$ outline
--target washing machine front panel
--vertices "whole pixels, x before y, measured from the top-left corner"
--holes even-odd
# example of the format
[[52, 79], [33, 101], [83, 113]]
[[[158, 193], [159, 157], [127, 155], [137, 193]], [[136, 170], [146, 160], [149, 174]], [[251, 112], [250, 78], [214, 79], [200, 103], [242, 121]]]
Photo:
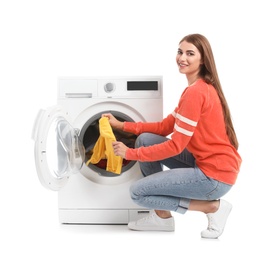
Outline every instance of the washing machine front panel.
[[67, 115], [59, 106], [53, 107], [46, 110], [40, 110], [37, 116], [34, 126], [32, 137], [35, 142], [35, 162], [38, 176], [41, 182], [46, 188], [57, 191], [63, 187], [67, 182], [69, 177], [73, 174], [78, 173], [83, 164], [85, 154], [83, 145], [80, 141], [76, 130], [68, 123]]

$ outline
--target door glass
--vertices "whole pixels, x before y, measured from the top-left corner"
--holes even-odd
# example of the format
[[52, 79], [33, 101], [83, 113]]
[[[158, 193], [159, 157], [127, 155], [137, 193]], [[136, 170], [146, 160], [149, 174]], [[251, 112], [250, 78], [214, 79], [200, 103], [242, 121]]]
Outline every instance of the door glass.
[[59, 117], [58, 119], [53, 122], [51, 126], [48, 134], [46, 148], [46, 152], [47, 162], [51, 172], [54, 176], [59, 179], [72, 174], [78, 172], [82, 165], [84, 160], [84, 150], [83, 146], [74, 130], [68, 122], [63, 118]]

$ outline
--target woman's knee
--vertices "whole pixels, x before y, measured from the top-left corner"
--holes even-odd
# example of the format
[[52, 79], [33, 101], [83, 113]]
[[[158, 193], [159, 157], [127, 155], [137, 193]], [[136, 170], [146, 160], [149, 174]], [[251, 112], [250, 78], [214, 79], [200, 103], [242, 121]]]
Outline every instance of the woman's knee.
[[129, 192], [130, 190], [130, 196], [133, 201], [137, 201], [139, 196], [138, 197], [136, 186], [134, 182], [130, 187]]
[[148, 146], [156, 144], [162, 143], [167, 140], [169, 140], [166, 137], [150, 133], [141, 133], [137, 138], [135, 144], [135, 148], [138, 148], [144, 146]]
[[140, 134], [137, 138], [135, 142], [135, 148], [139, 148], [140, 147], [145, 146], [145, 143], [148, 138], [149, 134], [150, 133], [144, 133]]

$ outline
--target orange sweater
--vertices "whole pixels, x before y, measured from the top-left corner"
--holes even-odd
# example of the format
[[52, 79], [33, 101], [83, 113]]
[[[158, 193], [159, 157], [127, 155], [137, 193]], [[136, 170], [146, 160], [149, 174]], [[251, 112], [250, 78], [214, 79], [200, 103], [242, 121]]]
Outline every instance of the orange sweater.
[[186, 148], [192, 153], [196, 160], [197, 165], [207, 176], [217, 180], [231, 185], [235, 183], [241, 164], [241, 158], [236, 149], [231, 144], [226, 133], [224, 119], [220, 101], [216, 91], [213, 86], [209, 85], [202, 80], [198, 80], [195, 84], [186, 88], [182, 94], [178, 105], [173, 112], [160, 122], [153, 122], [149, 123], [139, 122], [124, 122], [124, 131], [130, 132], [138, 135], [145, 132], [153, 133], [164, 136], [171, 134], [171, 139], [163, 143], [147, 147], [142, 147], [135, 149], [129, 148], [126, 153], [126, 160], [149, 161], [156, 161], [175, 156], [180, 153]]

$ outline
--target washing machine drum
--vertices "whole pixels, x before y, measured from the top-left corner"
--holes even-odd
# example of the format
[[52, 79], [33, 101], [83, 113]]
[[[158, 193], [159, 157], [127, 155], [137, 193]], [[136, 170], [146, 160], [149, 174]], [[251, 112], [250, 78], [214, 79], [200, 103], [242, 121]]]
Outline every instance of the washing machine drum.
[[[81, 132], [80, 138], [83, 140], [83, 145], [85, 148], [85, 161], [89, 160], [93, 153], [93, 149], [99, 137], [99, 120], [103, 112], [100, 114], [98, 114], [93, 117], [86, 123]], [[123, 142], [126, 146], [130, 148], [134, 148], [137, 136], [133, 134], [124, 132], [119, 130], [113, 129], [113, 132], [117, 141]], [[87, 166], [100, 175], [108, 177], [114, 177], [119, 175], [112, 173], [105, 170], [107, 165], [107, 161], [104, 157], [96, 164], [90, 164]], [[118, 120], [123, 121], [133, 121], [132, 119], [122, 113], [116, 111], [112, 111], [112, 113]], [[123, 159], [122, 169], [122, 173], [128, 170], [135, 162]]]

